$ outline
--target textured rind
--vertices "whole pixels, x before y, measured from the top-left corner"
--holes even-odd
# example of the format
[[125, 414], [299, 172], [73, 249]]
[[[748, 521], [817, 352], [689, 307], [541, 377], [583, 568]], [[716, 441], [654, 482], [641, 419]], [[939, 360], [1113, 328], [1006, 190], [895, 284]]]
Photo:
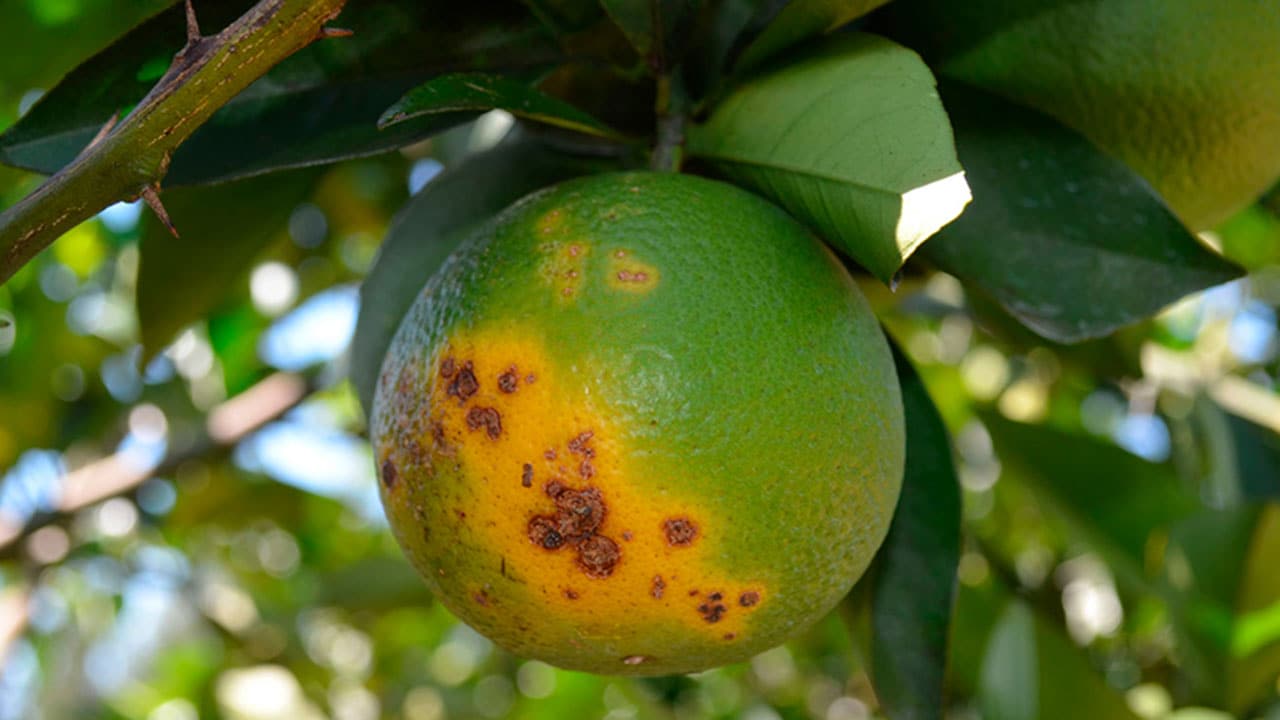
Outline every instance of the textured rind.
[[[405, 552], [448, 608], [510, 651], [564, 667], [610, 674], [663, 674], [695, 671], [745, 658], [781, 642], [826, 614], [861, 575], [884, 537], [900, 489], [904, 443], [901, 401], [890, 353], [873, 315], [848, 274], [826, 248], [784, 212], [730, 185], [682, 175], [637, 173], [596, 176], [559, 185], [524, 199], [476, 233], [429, 283], [401, 325], [383, 368], [374, 404], [372, 433], [388, 517]], [[604, 577], [586, 572], [574, 545], [548, 550], [529, 538], [530, 521], [555, 511], [553, 480], [577, 492], [595, 487], [603, 499], [604, 522], [586, 534], [607, 537], [620, 550]], [[673, 544], [662, 523], [673, 518], [689, 520], [698, 531], [689, 544]], [[474, 392], [455, 382], [465, 362], [476, 379]], [[572, 439], [591, 435], [574, 451]]]

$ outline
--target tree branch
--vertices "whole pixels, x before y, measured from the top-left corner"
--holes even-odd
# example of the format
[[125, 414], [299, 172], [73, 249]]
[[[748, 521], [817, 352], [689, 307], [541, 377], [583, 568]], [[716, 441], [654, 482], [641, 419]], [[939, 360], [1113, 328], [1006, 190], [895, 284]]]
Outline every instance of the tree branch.
[[38, 514], [18, 524], [0, 517], [0, 560], [12, 559], [18, 555], [23, 540], [42, 527], [67, 520], [84, 508], [107, 499], [133, 491], [151, 478], [172, 473], [185, 462], [233, 446], [242, 439], [280, 417], [310, 396], [318, 387], [314, 378], [281, 372], [269, 376], [213, 409], [206, 418], [204, 433], [188, 446], [171, 452], [155, 466], [140, 466], [137, 461], [121, 453], [110, 455], [64, 475], [58, 480], [59, 500], [55, 510]]
[[80, 155], [31, 194], [0, 215], [0, 285], [60, 235], [115, 202], [144, 196], [160, 212], [157, 190], [174, 151], [219, 108], [285, 58], [318, 39], [342, 35], [327, 31], [323, 24], [337, 16], [347, 0], [262, 0], [220, 33], [202, 38], [188, 0], [188, 41], [159, 82], [127, 117], [113, 125], [110, 121], [101, 134]]

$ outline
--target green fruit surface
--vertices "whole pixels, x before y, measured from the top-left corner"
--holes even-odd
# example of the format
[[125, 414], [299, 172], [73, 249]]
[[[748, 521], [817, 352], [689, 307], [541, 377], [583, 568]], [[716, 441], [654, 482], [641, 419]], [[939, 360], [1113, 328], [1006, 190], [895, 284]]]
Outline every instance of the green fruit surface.
[[678, 174], [634, 173], [593, 176], [556, 186], [521, 200], [476, 233], [426, 286], [398, 331], [383, 367], [374, 403], [372, 433], [385, 507], [399, 542], [438, 597], [459, 617], [512, 652], [567, 668], [607, 674], [686, 673], [737, 661], [780, 643], [825, 615], [864, 571], [884, 537], [900, 490], [905, 444], [900, 394], [888, 346], [864, 298], [834, 255], [782, 210], [730, 185]]
[[900, 37], [926, 54], [942, 74], [960, 79], [1052, 115], [1126, 163], [1149, 181], [1188, 226], [1196, 231], [1213, 226], [1248, 205], [1280, 178], [1280, 23], [1280, 2], [1265, 0], [905, 0], [890, 6], [892, 21], [902, 29]]

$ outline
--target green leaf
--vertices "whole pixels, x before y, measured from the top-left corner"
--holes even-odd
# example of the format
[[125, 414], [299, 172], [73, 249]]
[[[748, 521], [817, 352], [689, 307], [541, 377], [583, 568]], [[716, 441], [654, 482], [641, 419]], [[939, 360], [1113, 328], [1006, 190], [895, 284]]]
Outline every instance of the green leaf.
[[992, 633], [982, 665], [979, 689], [979, 701], [985, 717], [1002, 720], [1133, 720], [1139, 718], [1128, 707], [1124, 699], [1091, 666], [1086, 656], [1055, 628], [1048, 624], [1020, 600], [1013, 600], [1007, 606]]
[[1013, 422], [993, 413], [979, 413], [991, 436], [1000, 460], [1030, 485], [1036, 497], [1078, 532], [1121, 576], [1140, 585], [1147, 585], [1146, 553], [1150, 536], [1201, 509], [1199, 501], [1186, 490], [1171, 465], [1148, 462], [1108, 442], [1044, 426]]
[[557, 154], [531, 138], [516, 138], [444, 172], [404, 205], [389, 229], [376, 262], [362, 284], [360, 308], [351, 353], [350, 376], [368, 417], [385, 353], [403, 317], [427, 281], [451, 253], [476, 227], [515, 201], [536, 189], [589, 172], [592, 166], [588, 162]]
[[149, 358], [168, 344], [181, 329], [205, 316], [221, 302], [249, 270], [249, 265], [270, 243], [283, 237], [292, 210], [312, 192], [317, 176], [316, 170], [307, 169], [276, 175], [243, 180], [205, 188], [180, 188], [163, 192], [163, 201], [180, 236], [176, 238], [150, 213], [144, 216], [140, 232], [140, 263], [136, 301], [145, 357]]
[[655, 15], [659, 12], [657, 0], [600, 0], [600, 4], [613, 21], [640, 55], [647, 56], [657, 47], [661, 46], [654, 32], [661, 32], [661, 23], [655, 24]]
[[[175, 153], [165, 185], [205, 183], [376, 153], [408, 144], [472, 117], [471, 113], [428, 117], [382, 132], [375, 127], [378, 116], [409, 89], [442, 72], [543, 67], [557, 62], [562, 54], [537, 20], [520, 6], [487, 4], [480, 7], [435, 1], [392, 0], [375, 3], [350, 3], [336, 24], [355, 30], [354, 37], [315, 42], [271, 70], [266, 76], [231, 101]], [[0, 137], [0, 162], [50, 174], [72, 160], [114, 112], [129, 110], [153, 86], [185, 39], [183, 8], [177, 4], [134, 29], [72, 71], [25, 116]], [[198, 3], [199, 20], [206, 32], [225, 26], [253, 4], [244, 0], [209, 0]]]
[[828, 33], [860, 17], [885, 4], [890, 0], [794, 0], [785, 5], [769, 25], [746, 48], [737, 60], [736, 69], [743, 70], [754, 68], [783, 51], [809, 38]]
[[378, 127], [384, 129], [422, 118], [469, 111], [481, 112], [493, 109], [502, 109], [522, 118], [593, 135], [616, 138], [618, 134], [586, 113], [567, 103], [540, 91], [521, 80], [481, 73], [459, 73], [437, 77], [413, 89], [384, 112], [378, 122]]
[[877, 697], [894, 720], [940, 719], [943, 715], [943, 687], [960, 543], [960, 490], [952, 459], [948, 433], [918, 374], [895, 344], [893, 350], [902, 393], [907, 432], [906, 462], [902, 492], [888, 534], [860, 588], [847, 602], [870, 602], [870, 672]]
[[928, 69], [913, 52], [875, 35], [854, 34], [833, 38], [781, 68], [746, 82], [717, 107], [706, 124], [689, 129], [689, 153], [708, 159], [734, 181], [767, 196], [822, 233], [826, 239], [887, 283], [923, 240], [960, 214], [970, 195], [953, 148], [951, 130]]
[[1087, 140], [1047, 116], [955, 82], [944, 82], [940, 87], [955, 129], [957, 146], [976, 200], [960, 219], [942, 231], [924, 254], [942, 269], [989, 294], [1027, 326], [1049, 339], [1067, 343], [1097, 337], [1150, 315], [1186, 294], [1239, 277], [1241, 270], [1200, 244], [1132, 170], [1093, 147]]
[[1280, 504], [1238, 506], [1228, 510], [1203, 512], [1177, 525], [1170, 534], [1165, 563], [1167, 569], [1169, 605], [1183, 663], [1200, 702], [1226, 708], [1238, 716], [1250, 715], [1258, 704], [1273, 696], [1275, 679], [1280, 670], [1280, 576], [1275, 571], [1275, 558], [1280, 551]]
[[679, 49], [691, 40], [688, 23], [701, 3], [694, 0], [600, 0], [600, 5], [623, 33], [640, 56], [648, 60], [651, 67], [666, 68], [673, 56], [679, 53]]

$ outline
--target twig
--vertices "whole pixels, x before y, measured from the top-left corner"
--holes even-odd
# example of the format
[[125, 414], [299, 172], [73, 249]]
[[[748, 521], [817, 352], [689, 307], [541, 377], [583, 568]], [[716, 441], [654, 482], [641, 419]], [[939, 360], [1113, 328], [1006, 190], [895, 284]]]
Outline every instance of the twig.
[[38, 514], [20, 525], [9, 523], [0, 518], [0, 560], [16, 556], [20, 541], [45, 526], [66, 520], [80, 510], [103, 500], [130, 492], [151, 478], [171, 473], [187, 461], [230, 446], [279, 417], [303, 401], [317, 387], [305, 377], [289, 373], [275, 373], [216, 407], [208, 415], [204, 434], [188, 447], [171, 453], [153, 467], [140, 467], [136, 461], [120, 453], [113, 454], [66, 474], [56, 483], [60, 489], [59, 503], [54, 511]]
[[337, 16], [347, 0], [262, 0], [217, 35], [201, 36], [191, 1], [186, 1], [188, 42], [175, 56], [170, 67], [139, 105], [118, 124], [108, 123], [99, 139], [22, 201], [0, 214], [0, 284], [8, 280], [13, 274], [60, 235], [115, 202], [144, 196], [153, 208], [163, 211], [156, 194], [173, 152], [219, 108], [285, 58], [318, 39], [343, 35], [325, 29], [325, 23]]
[[679, 172], [684, 160], [684, 131], [687, 118], [687, 100], [678, 67], [673, 73], [658, 76], [657, 98], [655, 108], [657, 117], [656, 140], [650, 159], [650, 168], [658, 171]]

